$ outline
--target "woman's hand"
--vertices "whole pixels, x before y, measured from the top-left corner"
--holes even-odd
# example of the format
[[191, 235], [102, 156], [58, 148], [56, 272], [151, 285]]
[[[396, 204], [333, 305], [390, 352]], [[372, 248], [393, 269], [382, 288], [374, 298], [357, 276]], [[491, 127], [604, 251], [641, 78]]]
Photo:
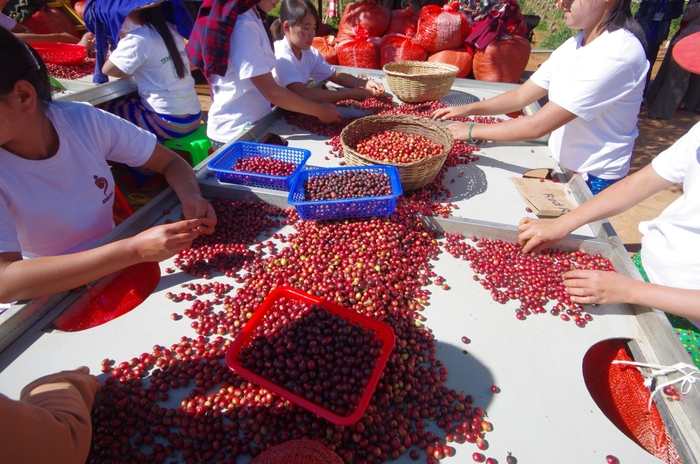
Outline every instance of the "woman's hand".
[[383, 94], [384, 94], [385, 90], [382, 84], [373, 80], [366, 80], [364, 87], [366, 89], [370, 91], [371, 92], [371, 96], [379, 96]]
[[86, 32], [82, 37], [78, 43], [78, 44], [86, 47], [86, 54], [90, 57], [94, 57], [95, 49], [94, 39], [94, 35], [90, 32]]
[[[451, 132], [454, 139], [456, 140], [465, 141], [469, 140], [469, 128], [472, 123], [468, 124], [463, 123], [459, 122], [453, 122], [446, 125], [447, 129]], [[473, 140], [475, 139], [472, 134]]]
[[630, 288], [632, 283], [632, 279], [614, 272], [586, 270], [573, 270], [563, 274], [564, 281], [563, 284], [566, 290], [571, 296], [572, 301], [579, 304], [617, 304], [630, 302], [631, 300], [627, 293]]
[[461, 117], [465, 117], [471, 115], [468, 109], [468, 105], [462, 105], [460, 106], [456, 106], [438, 109], [434, 111], [430, 114], [431, 119], [438, 119], [447, 120]]
[[567, 236], [570, 231], [565, 228], [558, 219], [535, 219], [527, 217], [521, 220], [518, 226], [519, 235], [518, 240], [522, 248], [523, 253], [536, 253], [546, 248], [555, 244]]
[[153, 227], [142, 232], [128, 240], [132, 250], [139, 258], [140, 262], [159, 262], [169, 258], [178, 253], [190, 247], [194, 239], [200, 235], [199, 229], [203, 226], [204, 219], [196, 218]]
[[186, 198], [182, 203], [182, 208], [185, 219], [201, 219], [201, 223], [197, 230], [201, 233], [207, 235], [211, 235], [214, 231], [217, 220], [216, 214], [210, 202], [206, 201], [203, 197], [191, 195]]
[[331, 103], [319, 103], [320, 110], [316, 116], [323, 122], [328, 124], [333, 123], [337, 123], [341, 122], [342, 118], [341, 113], [337, 109], [335, 105]]

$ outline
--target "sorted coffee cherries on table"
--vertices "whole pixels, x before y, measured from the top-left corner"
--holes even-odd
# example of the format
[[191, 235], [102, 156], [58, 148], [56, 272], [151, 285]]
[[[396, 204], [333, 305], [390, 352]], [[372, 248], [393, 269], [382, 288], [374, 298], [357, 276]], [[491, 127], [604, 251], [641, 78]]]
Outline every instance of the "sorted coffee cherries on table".
[[242, 348], [237, 358], [243, 367], [294, 394], [314, 403], [339, 416], [349, 416], [356, 410], [381, 353], [382, 342], [371, 329], [367, 329], [320, 306], [289, 299], [282, 299], [275, 302], [270, 316], [264, 324], [257, 328], [258, 333], [248, 346]]
[[366, 156], [378, 161], [396, 163], [409, 163], [442, 154], [444, 149], [442, 145], [436, 143], [424, 136], [418, 134], [406, 133], [398, 131], [384, 131], [363, 139], [357, 142], [355, 149], [359, 154]]
[[392, 194], [391, 182], [388, 175], [384, 173], [380, 173], [364, 171], [345, 171], [347, 172], [335, 173], [324, 176], [313, 176], [307, 179], [304, 183], [304, 199], [309, 201], [342, 199], [353, 198], [386, 196]]
[[549, 312], [565, 321], [572, 320], [580, 327], [593, 320], [592, 316], [584, 311], [582, 306], [572, 301], [563, 284], [563, 274], [569, 270], [584, 269], [615, 272], [612, 263], [600, 254], [592, 255], [580, 250], [569, 252], [558, 249], [546, 249], [535, 255], [523, 253], [518, 243], [494, 239], [471, 237], [474, 246], [468, 244], [461, 235], [446, 233], [446, 242], [445, 249], [454, 256], [468, 261], [475, 274], [473, 279], [481, 284], [483, 288], [490, 291], [494, 300], [504, 305], [510, 300], [519, 300], [520, 304], [515, 313], [517, 319], [524, 320], [526, 316], [547, 312], [546, 306], [549, 302], [556, 301]]
[[253, 156], [238, 158], [232, 170], [247, 172], [252, 172], [278, 176], [287, 176], [292, 174], [298, 166], [294, 163], [268, 157]]
[[50, 77], [72, 80], [76, 80], [94, 73], [95, 65], [95, 58], [86, 58], [83, 64], [77, 65], [67, 65], [51, 63], [45, 63]]

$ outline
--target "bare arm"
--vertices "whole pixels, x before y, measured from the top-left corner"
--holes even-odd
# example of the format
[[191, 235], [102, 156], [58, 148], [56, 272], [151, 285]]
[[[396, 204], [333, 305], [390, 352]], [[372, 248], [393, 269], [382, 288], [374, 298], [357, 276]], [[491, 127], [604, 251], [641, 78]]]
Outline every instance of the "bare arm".
[[[576, 119], [576, 115], [550, 101], [534, 114], [504, 121], [497, 124], [477, 124], [472, 127], [471, 138], [475, 140], [504, 141], [503, 142], [532, 140], [543, 136]], [[468, 140], [470, 124], [456, 122], [447, 126], [456, 140]]]
[[252, 77], [251, 80], [256, 87], [269, 102], [284, 109], [318, 117], [322, 121], [326, 123], [340, 122], [342, 117], [334, 105], [327, 103], [320, 104], [306, 99], [287, 89], [278, 85], [270, 72], [259, 76]]
[[115, 65], [108, 58], [103, 65], [102, 72], [106, 75], [114, 77], [119, 78], [131, 77], [131, 74], [125, 73]]
[[74, 44], [78, 44], [80, 40], [71, 34], [67, 33], [61, 33], [39, 34], [33, 33], [23, 26], [18, 23], [12, 30], [15, 36], [21, 40], [28, 43], [37, 42], [53, 42]]
[[673, 184], [659, 176], [650, 164], [638, 172], [614, 184], [572, 211], [554, 219], [545, 219], [537, 220], [530, 218], [525, 218], [520, 221], [519, 228], [519, 240], [524, 252], [537, 252], [554, 244], [582, 225], [618, 214], [629, 209], [645, 199]]
[[176, 193], [182, 205], [183, 213], [186, 219], [201, 219], [202, 224], [198, 227], [199, 232], [206, 234], [213, 233], [216, 222], [216, 216], [211, 204], [202, 197], [197, 179], [192, 168], [183, 158], [160, 144], [156, 144], [155, 148], [150, 158], [143, 166], [144, 167], [163, 174], [170, 185]]
[[0, 253], [0, 302], [9, 302], [34, 298], [72, 289], [93, 281], [134, 264], [149, 261], [157, 262], [165, 259], [189, 247], [191, 243], [199, 234], [197, 228], [202, 224], [200, 219], [192, 219], [149, 229], [135, 236], [82, 252], [67, 255], [40, 257], [24, 260], [19, 252]]
[[547, 95], [547, 91], [528, 80], [522, 85], [514, 89], [489, 99], [465, 105], [440, 109], [435, 111], [430, 115], [434, 119], [449, 119], [474, 115], [498, 115], [520, 110]]
[[581, 304], [609, 304], [628, 303], [646, 306], [669, 312], [678, 316], [700, 321], [700, 290], [683, 289], [654, 284], [629, 278], [612, 272], [581, 270], [564, 273], [564, 286], [574, 302]]

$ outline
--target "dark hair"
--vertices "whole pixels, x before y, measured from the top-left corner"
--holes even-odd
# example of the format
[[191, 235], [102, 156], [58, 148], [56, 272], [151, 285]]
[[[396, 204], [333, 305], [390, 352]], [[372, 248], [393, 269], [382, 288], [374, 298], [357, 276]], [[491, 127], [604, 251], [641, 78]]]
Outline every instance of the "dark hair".
[[39, 54], [30, 46], [18, 39], [12, 32], [0, 27], [0, 62], [2, 66], [0, 73], [0, 95], [6, 95], [12, 91], [17, 81], [24, 80], [30, 83], [35, 89], [39, 101], [52, 101], [51, 86], [47, 68]]
[[274, 22], [271, 27], [272, 36], [277, 40], [283, 39], [284, 35], [283, 25], [286, 20], [291, 26], [300, 23], [310, 12], [316, 20], [317, 27], [320, 20], [316, 7], [308, 0], [282, 0], [279, 19]]
[[184, 78], [188, 74], [184, 62], [177, 47], [174, 39], [166, 21], [161, 8], [162, 4], [152, 7], [143, 9], [139, 16], [141, 21], [153, 29], [161, 36], [173, 62], [177, 74], [180, 79]]
[[631, 12], [631, 0], [619, 0], [617, 4], [610, 10], [610, 12], [600, 25], [599, 28], [605, 31], [612, 32], [619, 29], [625, 29], [634, 34], [646, 50], [646, 42], [644, 30], [637, 20], [635, 20]]

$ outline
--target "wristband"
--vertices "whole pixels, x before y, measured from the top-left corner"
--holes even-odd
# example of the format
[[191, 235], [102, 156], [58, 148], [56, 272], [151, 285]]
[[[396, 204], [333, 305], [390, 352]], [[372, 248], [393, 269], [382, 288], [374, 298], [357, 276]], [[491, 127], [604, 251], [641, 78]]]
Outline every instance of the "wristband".
[[359, 87], [359, 83], [362, 79], [359, 77], [357, 78], [356, 79], [355, 88], [358, 88]]
[[471, 123], [473, 124], [470, 124], [468, 132], [468, 142], [474, 144], [476, 143], [476, 141], [472, 139], [472, 130], [476, 123]]

